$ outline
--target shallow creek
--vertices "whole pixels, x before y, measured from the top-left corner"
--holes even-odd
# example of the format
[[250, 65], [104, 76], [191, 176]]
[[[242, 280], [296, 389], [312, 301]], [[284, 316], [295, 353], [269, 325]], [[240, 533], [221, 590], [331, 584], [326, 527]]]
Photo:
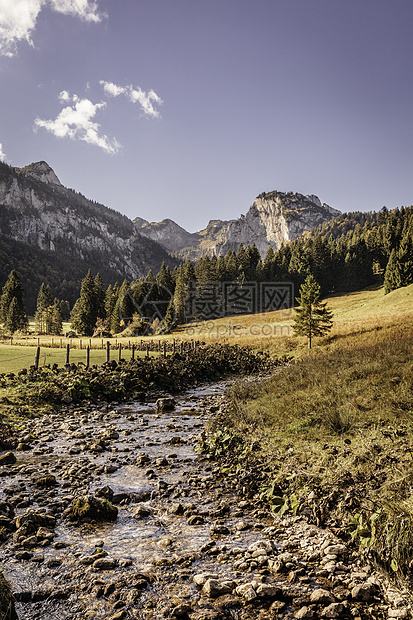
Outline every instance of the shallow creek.
[[[369, 568], [360, 568], [334, 536], [293, 519], [278, 523], [270, 514], [252, 502], [239, 500], [218, 474], [220, 470], [207, 459], [198, 459], [194, 450], [197, 436], [221, 404], [226, 384], [217, 384], [192, 390], [178, 399], [174, 411], [158, 413], [154, 401], [124, 405], [76, 408], [28, 422], [19, 434], [24, 446], [16, 453], [17, 462], [0, 470], [0, 500], [12, 503], [16, 517], [31, 509], [37, 512], [46, 511], [57, 518], [53, 537], [20, 547], [11, 536], [0, 548], [2, 570], [12, 584], [19, 620], [73, 618], [142, 619], [181, 618], [198, 620], [294, 617], [295, 612], [309, 603], [308, 614], [295, 617], [312, 618], [310, 593], [324, 586], [330, 570], [336, 593], [323, 603], [341, 605], [343, 614], [327, 617], [367, 618], [362, 609], [374, 603], [375, 617], [382, 617], [375, 596], [360, 603], [344, 603], [350, 588], [369, 579]], [[118, 507], [118, 515], [115, 522], [72, 524], [64, 514], [76, 496], [103, 492]], [[58, 485], [38, 490], [33, 481], [42, 474], [53, 474]], [[204, 582], [194, 583], [194, 576], [209, 572], [218, 590], [201, 589]], [[338, 566], [328, 568], [320, 550], [337, 545], [326, 557]], [[107, 564], [98, 567], [93, 560], [104, 557]], [[345, 554], [350, 564], [345, 566], [340, 554]], [[300, 551], [293, 555], [287, 551], [294, 548]], [[251, 584], [248, 600], [246, 583]]]

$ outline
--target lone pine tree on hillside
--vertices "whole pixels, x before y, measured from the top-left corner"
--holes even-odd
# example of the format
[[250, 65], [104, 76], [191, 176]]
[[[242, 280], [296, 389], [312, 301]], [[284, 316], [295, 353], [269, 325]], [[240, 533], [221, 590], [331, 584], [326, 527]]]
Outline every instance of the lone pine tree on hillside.
[[26, 330], [28, 326], [28, 321], [24, 299], [24, 295], [19, 276], [15, 269], [9, 273], [8, 279], [3, 288], [0, 300], [0, 320], [3, 324], [5, 330], [11, 334], [18, 330]]
[[304, 283], [300, 288], [300, 297], [296, 298], [300, 306], [295, 309], [295, 313], [293, 330], [295, 335], [300, 335], [308, 337], [308, 347], [311, 348], [312, 342], [312, 338], [316, 336], [321, 336], [329, 332], [332, 327], [332, 312], [327, 308], [327, 304], [320, 301], [320, 286], [315, 279], [313, 275], [308, 275]]

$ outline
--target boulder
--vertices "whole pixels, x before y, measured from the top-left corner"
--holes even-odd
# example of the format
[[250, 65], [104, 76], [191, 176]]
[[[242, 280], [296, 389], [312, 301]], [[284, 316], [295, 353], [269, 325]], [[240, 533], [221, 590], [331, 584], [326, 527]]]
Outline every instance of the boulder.
[[156, 410], [159, 412], [173, 411], [175, 408], [176, 403], [174, 399], [170, 397], [163, 397], [165, 398], [161, 398], [157, 399], [156, 404]]
[[73, 521], [87, 521], [91, 520], [102, 521], [115, 521], [118, 514], [118, 509], [105, 498], [100, 498], [90, 495], [86, 495], [75, 499], [70, 507], [64, 513], [66, 517]]
[[17, 459], [13, 452], [9, 451], [0, 456], [0, 466], [12, 464], [16, 464]]

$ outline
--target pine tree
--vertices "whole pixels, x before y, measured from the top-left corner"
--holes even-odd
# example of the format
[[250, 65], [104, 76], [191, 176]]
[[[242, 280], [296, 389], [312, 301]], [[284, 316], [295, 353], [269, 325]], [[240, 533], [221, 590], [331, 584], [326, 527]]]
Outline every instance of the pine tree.
[[109, 327], [112, 334], [117, 334], [121, 332], [121, 307], [120, 309], [121, 303], [120, 299], [119, 297], [112, 312], [109, 322]]
[[407, 286], [413, 283], [413, 241], [411, 236], [408, 233], [403, 236], [398, 251], [394, 248], [391, 252], [385, 273], [384, 282], [385, 294], [404, 286]]
[[119, 287], [117, 283], [113, 286], [109, 285], [105, 295], [105, 317], [109, 325], [110, 323], [112, 314], [116, 304], [118, 297], [119, 291]]
[[119, 318], [122, 326], [132, 321], [134, 313], [136, 313], [137, 309], [135, 306], [134, 300], [131, 293], [130, 287], [130, 283], [125, 279], [122, 284], [119, 290], [117, 306], [119, 314]]
[[35, 317], [35, 332], [38, 334], [45, 334], [49, 333], [49, 330], [47, 322], [47, 314], [45, 311], [52, 303], [52, 296], [50, 286], [42, 282], [37, 298], [37, 303]]
[[82, 281], [81, 285], [80, 296], [75, 305], [71, 314], [72, 328], [78, 333], [82, 335], [92, 335], [97, 318], [96, 313], [96, 300], [94, 279], [89, 269], [87, 276]]
[[95, 305], [94, 311], [96, 315], [95, 323], [98, 318], [104, 319], [106, 315], [105, 306], [105, 297], [106, 293], [103, 281], [99, 273], [96, 274], [94, 281]]
[[50, 329], [49, 333], [56, 335], [61, 335], [62, 331], [62, 317], [60, 307], [60, 303], [56, 297], [52, 306], [50, 306], [51, 310], [50, 323]]
[[176, 323], [175, 309], [173, 300], [172, 298], [167, 308], [165, 316], [163, 322], [163, 328], [166, 333], [167, 333], [173, 328]]
[[13, 333], [18, 330], [26, 331], [28, 323], [24, 299], [24, 295], [19, 276], [15, 270], [11, 270], [8, 279], [2, 290], [2, 294], [0, 298], [0, 319], [3, 323], [5, 328], [8, 332]]
[[7, 332], [12, 334], [19, 329], [19, 312], [18, 303], [16, 297], [13, 297], [11, 302], [9, 308], [6, 318], [4, 322], [4, 327]]
[[185, 277], [183, 268], [182, 266], [178, 269], [178, 273], [175, 286], [174, 297], [174, 306], [176, 319], [177, 323], [183, 323], [185, 320], [185, 302], [187, 295], [187, 282], [185, 281]]
[[326, 303], [320, 302], [320, 286], [315, 279], [313, 275], [309, 274], [300, 289], [300, 297], [296, 299], [300, 306], [295, 309], [295, 313], [293, 330], [295, 335], [302, 335], [308, 337], [308, 347], [311, 348], [312, 344], [312, 338], [316, 336], [321, 336], [329, 332], [332, 327], [332, 312], [328, 309]]

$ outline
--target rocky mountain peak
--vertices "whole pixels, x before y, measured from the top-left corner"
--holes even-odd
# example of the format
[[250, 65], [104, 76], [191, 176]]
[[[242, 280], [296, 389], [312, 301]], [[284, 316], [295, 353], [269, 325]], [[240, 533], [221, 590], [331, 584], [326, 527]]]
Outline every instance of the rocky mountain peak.
[[61, 183], [59, 179], [52, 168], [44, 161], [40, 161], [31, 164], [17, 170], [25, 175], [33, 177], [38, 180], [45, 183], [53, 184], [61, 186]]
[[135, 218], [134, 222], [141, 234], [157, 241], [169, 251], [177, 254], [183, 258], [195, 259], [203, 255], [224, 255], [230, 250], [236, 251], [241, 243], [245, 246], [255, 244], [263, 259], [269, 247], [276, 250], [284, 243], [294, 239], [340, 214], [337, 210], [324, 203], [315, 194], [305, 195], [293, 192], [263, 192], [256, 198], [246, 214], [229, 221], [211, 220], [206, 228], [196, 233], [189, 233], [169, 219], [158, 223]]

